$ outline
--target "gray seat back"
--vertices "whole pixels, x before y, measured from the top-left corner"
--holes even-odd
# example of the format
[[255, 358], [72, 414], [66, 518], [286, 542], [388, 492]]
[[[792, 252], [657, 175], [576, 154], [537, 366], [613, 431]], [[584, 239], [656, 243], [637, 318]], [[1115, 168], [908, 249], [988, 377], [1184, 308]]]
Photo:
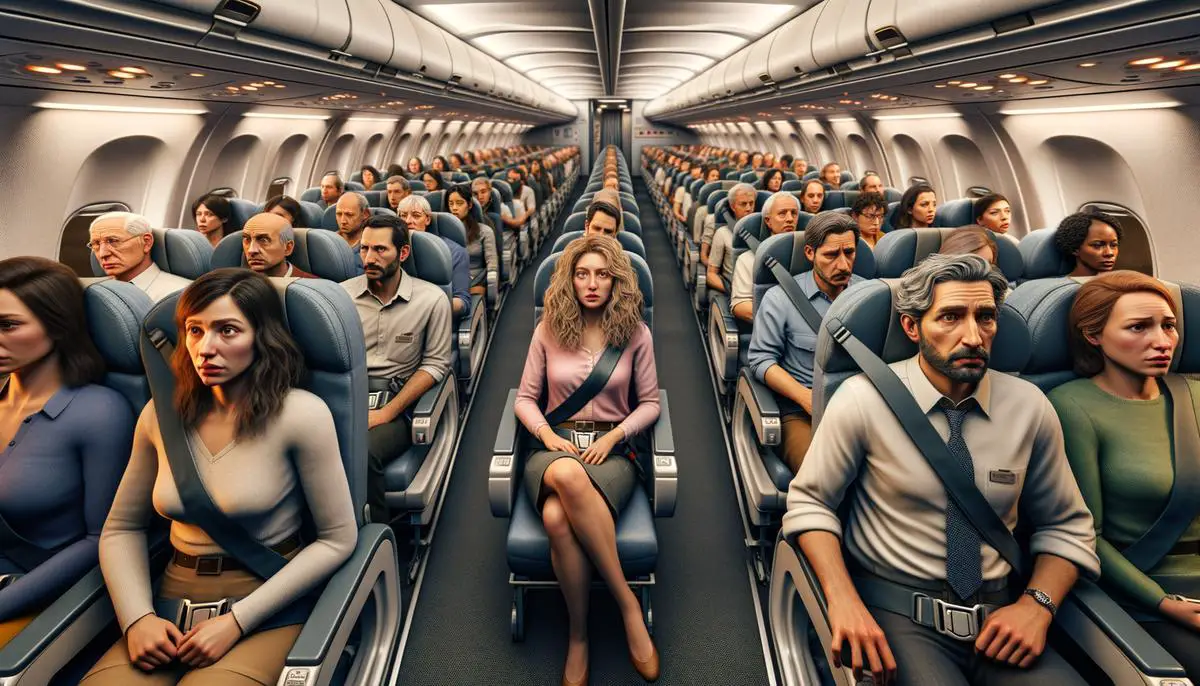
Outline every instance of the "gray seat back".
[[[204, 235], [197, 231], [189, 229], [169, 229], [155, 228], [150, 230], [155, 238], [150, 253], [151, 259], [162, 271], [193, 280], [211, 270], [211, 258], [213, 249]], [[93, 252], [90, 257], [93, 274], [97, 276], [106, 276]]]
[[[353, 251], [347, 243], [337, 233], [319, 229], [294, 229], [295, 241], [293, 253], [286, 259], [298, 268], [324, 279], [339, 282], [352, 278], [362, 272]], [[212, 268], [237, 267], [246, 268], [241, 232], [225, 237], [213, 252]]]
[[459, 219], [450, 213], [438, 211], [434, 213], [427, 231], [432, 234], [443, 237], [465, 248], [467, 244], [467, 236], [465, 227]]
[[974, 224], [973, 209], [973, 200], [968, 198], [962, 198], [949, 201], [937, 208], [937, 212], [932, 226], [954, 228]]
[[248, 220], [255, 215], [262, 211], [262, 206], [242, 198], [229, 198], [231, 210], [229, 223], [226, 228], [229, 236], [241, 231]]
[[[646, 260], [646, 254], [644, 244], [639, 236], [630, 232], [622, 231], [617, 233], [615, 237], [625, 251], [635, 254]], [[551, 249], [552, 254], [564, 251], [568, 243], [583, 236], [583, 231], [578, 230], [574, 231], [566, 231], [556, 239]]]
[[1056, 228], [1046, 228], [1033, 231], [1020, 240], [1018, 247], [1023, 263], [1023, 276], [1027, 279], [1043, 279], [1067, 275], [1075, 268], [1074, 260], [1063, 255], [1058, 249], [1055, 243]]
[[[944, 240], [957, 229], [951, 228], [927, 228], [925, 229], [896, 229], [885, 234], [879, 240], [875, 249], [875, 257], [878, 269], [878, 276], [882, 278], [899, 278], [903, 273], [923, 260], [929, 255], [939, 251]], [[1022, 276], [1023, 264], [1019, 250], [1012, 242], [988, 231], [997, 246], [997, 265], [1010, 282], [1018, 280]]]
[[133, 284], [106, 278], [84, 284], [84, 306], [90, 337], [104, 359], [106, 366], [104, 385], [120, 393], [129, 401], [135, 415], [139, 414], [151, 396], [139, 350], [140, 327], [154, 304], [144, 292]]
[[407, 274], [439, 286], [449, 299], [452, 295], [452, 262], [449, 249], [441, 238], [429, 232], [409, 232], [410, 248], [410, 257], [404, 262], [402, 267]]

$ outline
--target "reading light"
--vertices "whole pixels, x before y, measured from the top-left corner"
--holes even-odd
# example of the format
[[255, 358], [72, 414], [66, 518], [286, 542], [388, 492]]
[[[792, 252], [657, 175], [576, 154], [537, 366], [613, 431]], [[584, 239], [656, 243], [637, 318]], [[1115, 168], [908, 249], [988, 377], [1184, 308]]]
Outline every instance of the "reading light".
[[200, 78], [198, 77], [204, 77], [205, 75], [204, 73], [194, 72], [188, 74], [190, 75], [188, 76]]
[[1143, 66], [1155, 64], [1163, 61], [1163, 57], [1152, 57], [1148, 58], [1144, 58], [1136, 60], [1129, 62], [1130, 65], [1135, 66]]
[[145, 75], [149, 73], [145, 69], [138, 67], [122, 67], [117, 71], [138, 75]]
[[24, 68], [30, 72], [50, 75], [61, 74], [62, 70], [57, 68], [37, 65], [28, 65]]
[[999, 75], [999, 78], [1004, 79], [1009, 79], [1014, 78], [1018, 75], [1017, 74], [1009, 73], [1007, 74], [1003, 74]]
[[1000, 110], [1000, 114], [1009, 115], [1038, 114], [1066, 114], [1089, 113], [1162, 109], [1177, 107], [1180, 103], [1173, 101], [1108, 105], [1080, 106], [1053, 108], [1017, 109]]
[[1008, 79], [1009, 82], [1018, 84], [1027, 82], [1029, 80], [1028, 77], [1020, 76], [1015, 76], [1017, 77], [1012, 77]]
[[39, 109], [99, 112], [107, 112], [141, 114], [172, 114], [201, 115], [208, 114], [208, 110], [202, 109], [181, 109], [146, 107], [123, 106], [92, 104], [82, 104], [47, 102], [40, 102], [33, 105]]
[[132, 79], [136, 78], [136, 75], [131, 73], [116, 70], [108, 72], [108, 75], [116, 78], [123, 79]]
[[1159, 70], [1160, 69], [1168, 69], [1182, 66], [1187, 64], [1187, 60], [1172, 60], [1168, 61], [1159, 62], [1150, 66], [1151, 69]]
[[995, 86], [987, 85], [980, 86], [976, 86], [973, 90], [980, 91], [987, 91], [992, 90]]
[[1034, 86], [1043, 85], [1049, 82], [1047, 79], [1040, 79], [1036, 80], [1027, 81], [1027, 85]]
[[1178, 67], [1176, 70], [1182, 72], [1200, 70], [1200, 63], [1195, 63]]
[[59, 69], [66, 71], [72, 71], [76, 72], [81, 71], [86, 71], [87, 68], [84, 66], [71, 63], [57, 63], [56, 66]]
[[1083, 68], [1091, 68], [1097, 66], [1098, 63], [1094, 62], [1084, 62], [1076, 66]]

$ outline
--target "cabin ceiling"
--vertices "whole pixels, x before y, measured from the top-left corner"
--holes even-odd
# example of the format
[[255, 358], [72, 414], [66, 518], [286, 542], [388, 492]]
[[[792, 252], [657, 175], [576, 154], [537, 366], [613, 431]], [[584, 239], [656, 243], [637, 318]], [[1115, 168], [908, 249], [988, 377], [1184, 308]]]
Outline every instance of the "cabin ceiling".
[[568, 4], [560, 0], [491, 0], [460, 2], [452, 0], [395, 0], [402, 5], [489, 54], [548, 89], [573, 101], [605, 97], [650, 100], [660, 96], [814, 5], [820, 0], [701, 1], [661, 0], [577, 0]]

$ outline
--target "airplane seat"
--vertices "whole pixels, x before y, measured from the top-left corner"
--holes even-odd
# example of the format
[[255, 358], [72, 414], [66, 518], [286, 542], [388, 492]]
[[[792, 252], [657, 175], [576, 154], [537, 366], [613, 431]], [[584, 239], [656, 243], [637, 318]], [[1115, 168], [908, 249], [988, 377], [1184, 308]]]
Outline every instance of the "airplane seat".
[[1032, 231], [1020, 240], [1018, 247], [1024, 266], [1023, 275], [1026, 280], [1043, 279], [1068, 275], [1074, 268], [1074, 261], [1061, 254], [1055, 243], [1056, 228], [1045, 228]]
[[374, 184], [370, 190], [373, 191], [381, 191], [386, 192], [387, 186], [386, 181], [379, 181]]
[[639, 215], [637, 213], [628, 211], [623, 211], [623, 231], [628, 231], [637, 235], [640, 237], [642, 234], [642, 229]]
[[368, 209], [372, 216], [396, 216], [395, 212], [389, 208], [379, 207], [373, 207], [369, 206]]
[[446, 212], [445, 205], [445, 190], [438, 190], [427, 193], [424, 197], [430, 205], [432, 212]]
[[[492, 182], [493, 190], [499, 192], [502, 202], [507, 205], [511, 213], [516, 217], [513, 192], [511, 187], [504, 178], [504, 173], [502, 172]], [[520, 240], [517, 248], [518, 262], [522, 264], [532, 259], [532, 255], [530, 239], [530, 226], [528, 222], [516, 233]]]
[[357, 183], [362, 184], [362, 174], [361, 170], [355, 172], [351, 174], [348, 180]]
[[785, 182], [790, 180], [794, 180], [798, 181], [800, 176], [791, 171], [783, 170], [783, 177]]
[[[709, 342], [711, 362], [719, 394], [726, 401], [731, 401], [738, 371], [745, 360], [751, 334], [751, 325], [734, 317], [732, 311], [731, 294], [711, 293], [709, 299]], [[731, 226], [733, 259], [735, 265], [742, 254], [751, 249], [743, 235], [743, 230], [759, 241], [771, 235], [763, 220], [762, 213], [757, 211], [738, 220], [736, 224]], [[728, 411], [728, 407], [723, 403], [723, 410]]]
[[318, 203], [322, 200], [322, 196], [320, 187], [312, 187], [302, 191], [298, 199], [307, 202]]
[[852, 181], [844, 182], [840, 184], [839, 190], [846, 191], [860, 191], [859, 180], [854, 180]]
[[[513, 597], [510, 615], [510, 628], [514, 642], [524, 640], [526, 595], [529, 590], [557, 589], [550, 557], [550, 546], [542, 522], [521, 482], [523, 459], [533, 446], [533, 440], [519, 423], [514, 412], [517, 390], [510, 389], [499, 426], [488, 476], [489, 502], [493, 516], [510, 518], [506, 546]], [[639, 593], [644, 617], [649, 630], [653, 634], [653, 615], [650, 590], [656, 581], [655, 573], [659, 548], [654, 518], [673, 516], [676, 502], [677, 473], [667, 391], [660, 388], [660, 416], [655, 425], [635, 441], [638, 463], [646, 477], [643, 489], [635, 493], [619, 516], [616, 526], [618, 556], [629, 583]], [[541, 319], [544, 293], [561, 252], [549, 256], [539, 267], [535, 280], [535, 325]], [[638, 256], [630, 255], [645, 300], [644, 319], [652, 327], [653, 285], [648, 265]]]
[[[487, 339], [487, 319], [483, 295], [471, 295], [471, 307], [470, 316], [457, 315], [455, 323], [456, 331], [454, 346], [458, 353], [456, 370], [459, 380], [463, 384], [465, 393], [470, 394], [479, 378], [484, 357]], [[434, 212], [427, 232], [443, 237], [466, 249], [467, 245], [466, 229], [458, 218], [446, 212]]]
[[345, 181], [344, 184], [344, 189], [347, 191], [353, 191], [362, 192], [366, 190], [362, 183], [359, 181]]
[[889, 187], [885, 187], [883, 192], [886, 202], [891, 203], [898, 203], [902, 197], [903, 193], [897, 189]]
[[367, 198], [369, 206], [376, 208], [388, 208], [386, 191], [367, 190], [360, 193]]
[[820, 174], [819, 170], [811, 169], [801, 178], [801, 182], [805, 182], [819, 178]]
[[333, 231], [337, 231], [338, 227], [336, 217], [336, 204], [325, 207], [322, 211], [322, 215], [321, 220], [317, 228]]
[[781, 186], [781, 190], [787, 192], [797, 192], [802, 191], [805, 182], [799, 179], [793, 180], [790, 179], [783, 182]]
[[841, 208], [851, 208], [860, 194], [856, 191], [834, 190], [825, 193], [821, 210], [826, 211]]
[[314, 202], [300, 200], [301, 216], [299, 219], [297, 228], [322, 228], [321, 225], [324, 212], [324, 208]]
[[[499, 304], [500, 285], [507, 282], [504, 261], [500, 253], [502, 246], [497, 244], [498, 270], [484, 269], [484, 282], [486, 293], [486, 301], [489, 310], [495, 310]], [[479, 201], [472, 196], [469, 212], [476, 222], [480, 224], [481, 229], [487, 227], [487, 223], [491, 218], [486, 219]], [[496, 242], [502, 241], [502, 236], [497, 234], [496, 223], [491, 228]]]
[[[211, 260], [213, 249], [207, 238], [199, 232], [191, 229], [177, 229], [153, 228], [154, 241], [150, 253], [151, 260], [163, 271], [181, 277], [194, 280], [211, 269]], [[106, 276], [93, 252], [89, 257], [94, 276], [101, 277]]]
[[884, 232], [891, 231], [900, 228], [895, 225], [899, 220], [899, 200], [892, 202], [888, 201], [888, 208], [883, 221], [883, 228]]
[[[345, 281], [361, 273], [361, 268], [352, 249], [340, 236], [333, 232], [317, 229], [294, 228], [294, 251], [286, 259], [300, 270], [308, 272], [320, 278], [336, 282]], [[213, 252], [212, 268], [246, 267], [241, 233], [225, 236]]]
[[[645, 260], [646, 254], [643, 241], [638, 235], [625, 231], [617, 232], [615, 237], [625, 251], [632, 253]], [[583, 236], [582, 230], [570, 231], [565, 231], [558, 237], [552, 246], [550, 253], [559, 253], [563, 251], [568, 243]]]
[[932, 227], [955, 228], [974, 224], [973, 207], [973, 200], [969, 198], [963, 198], [948, 201], [938, 207]]
[[[925, 228], [921, 229], [895, 229], [883, 235], [879, 240], [874, 251], [877, 264], [879, 278], [899, 278], [903, 272], [919, 263], [929, 255], [939, 251], [943, 242], [957, 228]], [[1021, 278], [1023, 267], [1020, 253], [1016, 245], [989, 231], [988, 232], [997, 245], [997, 265], [1010, 283]]]
[[231, 210], [229, 223], [226, 229], [227, 234], [236, 233], [241, 231], [248, 220], [255, 215], [262, 212], [262, 206], [242, 198], [228, 198]]
[[472, 180], [466, 172], [456, 171], [451, 173], [451, 182], [457, 184], [468, 183]]
[[756, 171], [750, 171], [743, 173], [738, 177], [740, 182], [753, 184], [758, 181], [760, 177]]

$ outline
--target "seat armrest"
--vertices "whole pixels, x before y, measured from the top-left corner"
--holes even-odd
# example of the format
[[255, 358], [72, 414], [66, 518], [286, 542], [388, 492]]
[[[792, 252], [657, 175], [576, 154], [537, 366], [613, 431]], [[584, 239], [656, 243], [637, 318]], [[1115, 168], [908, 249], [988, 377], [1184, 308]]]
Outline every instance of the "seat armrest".
[[660, 415], [652, 430], [651, 437], [652, 495], [653, 513], [655, 517], [669, 517], [674, 515], [677, 498], [677, 466], [667, 391], [659, 389]]
[[368, 523], [359, 530], [356, 546], [350, 557], [329, 579], [321, 593], [310, 616], [289, 652], [286, 665], [290, 667], [308, 667], [319, 666], [325, 662], [335, 638], [359, 588], [368, 578], [378, 549], [388, 541], [395, 556], [395, 535], [388, 526], [378, 523]]
[[420, 397], [413, 406], [412, 427], [412, 441], [414, 445], [424, 445], [432, 442], [437, 435], [437, 428], [444, 410], [453, 391], [456, 380], [455, 375], [451, 369], [442, 379]]
[[721, 379], [732, 379], [737, 370], [739, 347], [739, 332], [737, 320], [733, 317], [729, 299], [723, 296], [712, 296], [710, 300], [710, 339], [713, 345], [713, 362]]
[[500, 420], [493, 449], [493, 454], [488, 473], [488, 495], [492, 514], [497, 517], [511, 517], [516, 492], [518, 471], [520, 466], [519, 443], [520, 427], [514, 411], [517, 389], [510, 389]]
[[778, 446], [781, 441], [781, 422], [780, 411], [775, 394], [768, 387], [757, 380], [748, 368], [744, 368], [740, 371], [737, 387], [737, 393], [745, 403], [759, 443], [765, 446]]
[[1123, 656], [1140, 675], [1158, 679], [1169, 678], [1182, 680], [1188, 678], [1183, 667], [1134, 620], [1130, 615], [1102, 590], [1092, 582], [1080, 578], [1056, 616], [1055, 623], [1094, 659], [1103, 659], [1103, 644], [1097, 650], [1095, 638], [1088, 638], [1099, 631]]
[[488, 269], [486, 272], [486, 296], [489, 307], [493, 307], [498, 303], [499, 295], [499, 270]]

